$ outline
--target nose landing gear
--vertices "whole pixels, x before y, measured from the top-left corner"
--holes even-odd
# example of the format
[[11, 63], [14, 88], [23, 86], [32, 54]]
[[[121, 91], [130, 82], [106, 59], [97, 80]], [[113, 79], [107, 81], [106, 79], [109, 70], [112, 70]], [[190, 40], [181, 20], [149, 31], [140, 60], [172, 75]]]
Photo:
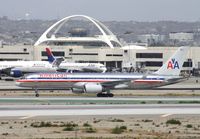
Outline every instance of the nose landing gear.
[[35, 97], [39, 97], [38, 89], [36, 87], [35, 90]]

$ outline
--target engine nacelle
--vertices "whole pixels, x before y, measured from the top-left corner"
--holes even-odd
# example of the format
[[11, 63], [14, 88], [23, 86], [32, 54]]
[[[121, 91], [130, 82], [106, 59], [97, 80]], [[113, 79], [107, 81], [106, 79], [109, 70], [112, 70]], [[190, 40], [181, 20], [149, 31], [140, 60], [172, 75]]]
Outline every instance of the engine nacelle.
[[97, 83], [86, 83], [84, 86], [85, 93], [102, 93], [103, 92], [103, 88], [101, 84]]
[[87, 82], [78, 82], [74, 84], [73, 84], [72, 88], [76, 88], [80, 89], [84, 90], [83, 89], [86, 83], [87, 85]]
[[11, 70], [10, 72], [10, 76], [15, 77], [21, 77], [23, 75], [21, 71], [19, 70]]
[[84, 93], [84, 90], [82, 89], [77, 88], [73, 88], [71, 89], [73, 93], [75, 93], [79, 94]]

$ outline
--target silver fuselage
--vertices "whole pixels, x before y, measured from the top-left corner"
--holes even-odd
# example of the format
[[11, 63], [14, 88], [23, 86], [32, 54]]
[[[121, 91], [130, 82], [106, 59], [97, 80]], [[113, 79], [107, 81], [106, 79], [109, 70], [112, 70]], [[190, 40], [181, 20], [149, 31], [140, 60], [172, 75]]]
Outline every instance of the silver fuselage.
[[42, 88], [50, 88], [54, 89], [57, 88], [61, 89], [77, 87], [83, 87], [85, 83], [99, 83], [106, 86], [106, 85], [110, 85], [109, 89], [110, 88], [115, 89], [131, 89], [150, 88], [157, 87], [170, 84], [176, 83], [181, 80], [180, 76], [171, 76], [149, 75], [138, 74], [118, 73], [68, 73], [37, 73], [33, 74], [30, 74], [21, 79], [20, 79], [16, 81], [16, 85], [21, 87]]

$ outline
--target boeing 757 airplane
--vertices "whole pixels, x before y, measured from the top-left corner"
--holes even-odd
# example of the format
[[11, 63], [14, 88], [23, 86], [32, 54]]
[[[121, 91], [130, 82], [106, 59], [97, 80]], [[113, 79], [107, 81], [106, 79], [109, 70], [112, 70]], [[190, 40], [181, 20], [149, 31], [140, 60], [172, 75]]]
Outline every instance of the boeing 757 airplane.
[[176, 83], [182, 81], [184, 78], [179, 75], [181, 70], [188, 51], [189, 47], [180, 47], [175, 53], [174, 55], [170, 57], [164, 65], [157, 71], [153, 73], [145, 74], [123, 73], [83, 73], [61, 73], [57, 72], [49, 73], [41, 73], [29, 74], [22, 79], [16, 80], [16, 85], [22, 87], [27, 87], [35, 89], [36, 97], [40, 96], [39, 95], [37, 90], [43, 88], [62, 89], [71, 89], [75, 93], [96, 93], [98, 97], [106, 96], [109, 97], [114, 97], [110, 90], [115, 89], [151, 89], [151, 88], [163, 86]]

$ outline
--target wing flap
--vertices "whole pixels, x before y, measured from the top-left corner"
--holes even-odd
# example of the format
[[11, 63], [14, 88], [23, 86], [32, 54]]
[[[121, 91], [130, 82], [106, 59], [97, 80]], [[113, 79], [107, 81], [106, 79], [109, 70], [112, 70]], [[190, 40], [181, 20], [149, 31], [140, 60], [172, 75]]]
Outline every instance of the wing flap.
[[104, 82], [100, 84], [105, 88], [113, 88], [126, 87], [128, 84], [129, 83], [133, 80], [117, 80], [119, 81], [114, 81]]

